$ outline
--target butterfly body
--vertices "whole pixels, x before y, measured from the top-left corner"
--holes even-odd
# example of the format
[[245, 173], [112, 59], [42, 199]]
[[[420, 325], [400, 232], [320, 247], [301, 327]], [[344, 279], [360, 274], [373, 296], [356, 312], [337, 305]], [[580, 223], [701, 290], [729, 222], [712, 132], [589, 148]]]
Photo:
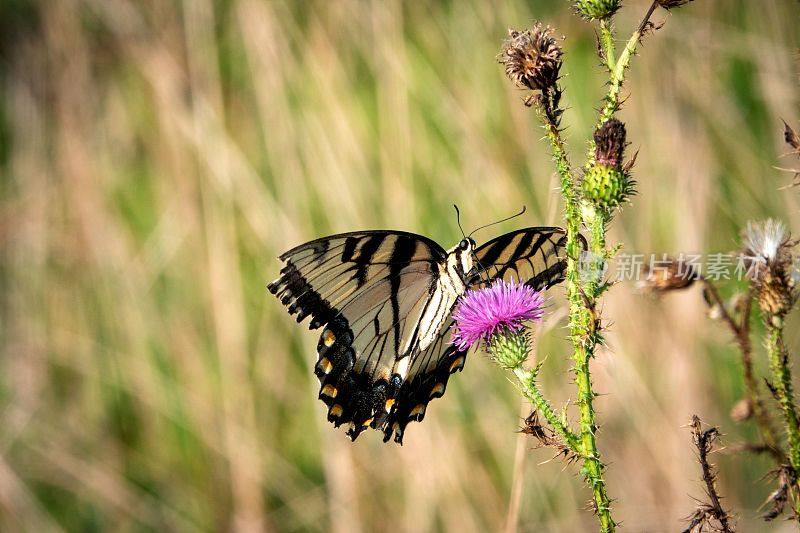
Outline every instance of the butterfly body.
[[314, 371], [320, 381], [320, 398], [328, 408], [328, 419], [336, 425], [349, 424], [348, 435], [354, 440], [367, 426], [383, 431], [385, 442], [391, 438], [401, 444], [407, 422], [423, 420], [429, 400], [443, 395], [450, 375], [463, 369], [467, 354], [450, 344], [451, 313], [461, 294], [497, 279], [516, 279], [542, 290], [563, 279], [565, 234], [560, 228], [527, 228], [498, 237], [478, 248], [472, 239], [466, 238], [447, 251], [426, 237], [400, 231], [364, 231], [330, 236], [301, 245], [279, 256], [284, 263], [280, 277], [268, 287], [300, 322], [310, 316], [309, 329], [323, 328], [317, 347], [318, 358]]

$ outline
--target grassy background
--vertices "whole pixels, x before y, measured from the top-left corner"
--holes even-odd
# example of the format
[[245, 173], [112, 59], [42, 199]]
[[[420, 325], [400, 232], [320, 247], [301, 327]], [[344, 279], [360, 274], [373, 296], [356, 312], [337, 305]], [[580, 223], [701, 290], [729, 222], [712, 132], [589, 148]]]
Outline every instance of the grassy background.
[[[194, 0], [7, 0], [0, 4], [0, 273], [0, 346], [0, 530], [142, 531], [153, 530], [460, 530], [577, 531], [592, 525], [587, 492], [576, 473], [514, 432], [527, 410], [504, 375], [476, 355], [421, 424], [413, 424], [401, 449], [367, 433], [354, 445], [325, 421], [312, 370], [317, 335], [296, 326], [264, 288], [280, 269], [275, 255], [294, 245], [331, 232], [384, 227], [419, 232], [449, 246], [459, 237], [451, 204], [458, 203], [470, 228], [529, 206], [526, 216], [483, 233], [482, 238], [523, 225], [559, 223], [557, 184], [541, 132], [494, 60], [506, 29], [544, 19], [565, 35], [566, 134], [579, 163], [603, 87], [592, 27], [573, 16], [566, 1], [455, 2]], [[799, 119], [797, 1], [699, 0], [686, 8], [655, 17], [666, 22], [635, 59], [622, 115], [639, 156], [636, 170], [640, 194], [615, 224], [612, 237], [632, 252], [729, 251], [746, 220], [777, 215], [800, 233], [798, 192], [777, 190], [792, 177], [772, 167], [784, 165], [780, 118]], [[728, 411], [743, 392], [737, 356], [722, 325], [709, 321], [696, 288], [655, 302], [623, 282], [607, 298], [604, 311], [613, 324], [608, 348], [592, 363], [599, 392], [600, 442], [618, 515], [629, 531], [677, 531], [702, 492], [686, 425], [692, 413], [721, 426], [729, 445], [755, 434], [751, 425], [730, 422]], [[765, 458], [720, 454], [720, 486], [744, 531], [761, 529], [757, 509], [772, 487], [759, 479], [771, 465]], [[556, 301], [539, 343], [539, 355], [548, 357], [542, 386], [560, 404], [571, 394], [559, 288]], [[625, 39], [649, 3], [629, 0], [617, 21]], [[800, 349], [800, 332], [789, 328], [791, 345]]]

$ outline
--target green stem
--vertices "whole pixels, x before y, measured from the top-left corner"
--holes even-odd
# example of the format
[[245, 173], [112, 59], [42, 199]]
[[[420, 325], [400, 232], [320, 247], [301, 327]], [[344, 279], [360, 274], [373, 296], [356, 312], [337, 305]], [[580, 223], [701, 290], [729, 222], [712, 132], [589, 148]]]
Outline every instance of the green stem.
[[[579, 231], [581, 218], [578, 197], [576, 193], [570, 164], [564, 143], [557, 125], [550, 118], [551, 114], [541, 106], [537, 106], [536, 111], [546, 130], [546, 137], [550, 143], [553, 156], [560, 179], [561, 192], [565, 203], [565, 210], [567, 241], [566, 245], [567, 265], [567, 281], [568, 293], [573, 283], [577, 289], [578, 273], [578, 263], [580, 258], [581, 246], [579, 242]], [[569, 282], [571, 274], [574, 278], [574, 283]]]
[[602, 273], [607, 253], [606, 246], [606, 227], [610, 219], [609, 213], [597, 208], [588, 222], [590, 229], [590, 239], [589, 248], [591, 253], [592, 263], [590, 267], [593, 275], [587, 280], [587, 287], [586, 292], [593, 299], [599, 298], [602, 279]]
[[595, 395], [593, 391], [590, 370], [590, 361], [594, 356], [595, 348], [598, 340], [599, 320], [594, 310], [596, 301], [600, 293], [602, 281], [602, 270], [606, 252], [605, 235], [608, 218], [605, 213], [597, 211], [590, 221], [590, 238], [589, 247], [591, 254], [590, 276], [586, 278], [583, 288], [584, 300], [580, 310], [580, 319], [574, 334], [579, 341], [574, 352], [575, 380], [578, 390], [582, 447], [585, 455], [584, 473], [593, 490], [595, 503], [601, 523], [601, 531], [614, 531], [616, 525], [610, 514], [610, 499], [607, 492], [603, 476], [605, 467], [601, 460], [596, 441], [596, 426], [593, 402]]
[[798, 424], [797, 414], [792, 385], [791, 371], [789, 367], [789, 359], [788, 352], [784, 343], [783, 334], [784, 323], [782, 317], [774, 315], [766, 318], [766, 340], [772, 376], [772, 384], [775, 389], [779, 405], [783, 414], [789, 449], [789, 462], [796, 472], [800, 472], [800, 428]]
[[658, 6], [658, 2], [654, 1], [637, 29], [628, 41], [619, 57], [614, 64], [614, 68], [611, 72], [610, 84], [608, 92], [605, 99], [605, 103], [600, 113], [597, 125], [599, 127], [611, 118], [618, 110], [620, 106], [619, 99], [621, 89], [625, 79], [625, 73], [630, 64], [631, 58], [636, 52], [637, 47], [652, 14]]
[[542, 414], [556, 433], [570, 450], [579, 455], [581, 454], [580, 442], [578, 436], [568, 427], [564, 424], [549, 402], [545, 399], [535, 382], [535, 372], [524, 368], [521, 365], [514, 368], [513, 371], [521, 385], [522, 391], [538, 412]]
[[616, 52], [615, 47], [613, 25], [611, 19], [602, 19], [600, 22], [600, 42], [603, 52], [604, 60], [609, 72], [613, 72], [616, 64]]
[[610, 502], [603, 476], [604, 466], [600, 459], [595, 437], [596, 426], [593, 405], [594, 396], [589, 369], [589, 361], [593, 354], [596, 337], [590, 333], [594, 328], [594, 313], [587, 305], [580, 283], [579, 263], [581, 248], [579, 232], [581, 220], [580, 206], [563, 140], [556, 124], [546, 118], [553, 115], [540, 107], [538, 113], [544, 124], [561, 180], [561, 188], [565, 203], [565, 210], [567, 241], [566, 248], [567, 261], [566, 276], [566, 287], [569, 309], [570, 337], [572, 341], [575, 379], [578, 390], [577, 402], [580, 414], [580, 454], [583, 459], [582, 473], [593, 492], [593, 497], [602, 532], [614, 532], [616, 524], [611, 515]]

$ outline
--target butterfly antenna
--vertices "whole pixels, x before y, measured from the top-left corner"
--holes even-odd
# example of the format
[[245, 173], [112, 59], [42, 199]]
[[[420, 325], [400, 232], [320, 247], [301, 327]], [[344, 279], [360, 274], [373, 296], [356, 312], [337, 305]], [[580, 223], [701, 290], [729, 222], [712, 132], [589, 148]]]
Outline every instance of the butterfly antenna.
[[466, 236], [460, 222], [460, 213], [459, 209], [456, 204], [452, 204], [455, 209], [457, 216], [457, 223], [463, 237], [466, 238]]
[[518, 213], [500, 220], [481, 226], [472, 231], [469, 235], [470, 238], [473, 234], [482, 229], [511, 220], [522, 215], [526, 212], [526, 206], [523, 205], [522, 210]]

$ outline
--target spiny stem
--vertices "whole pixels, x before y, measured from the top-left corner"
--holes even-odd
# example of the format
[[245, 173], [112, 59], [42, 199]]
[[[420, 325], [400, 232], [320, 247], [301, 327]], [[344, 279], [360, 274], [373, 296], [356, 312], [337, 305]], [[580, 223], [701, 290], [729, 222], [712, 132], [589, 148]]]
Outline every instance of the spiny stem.
[[783, 334], [784, 323], [781, 317], [773, 315], [766, 318], [766, 341], [773, 381], [772, 383], [783, 415], [789, 448], [789, 462], [796, 472], [800, 471], [800, 428], [798, 424], [797, 413], [792, 385], [791, 371], [789, 367], [789, 355], [784, 343]]
[[616, 49], [614, 39], [614, 34], [612, 21], [609, 19], [602, 19], [600, 22], [600, 42], [602, 49], [605, 63], [610, 73], [614, 71], [616, 60]]
[[647, 27], [650, 18], [659, 4], [654, 0], [638, 28], [633, 34], [626, 44], [624, 49], [615, 63], [611, 75], [609, 89], [605, 99], [605, 104], [601, 111], [597, 125], [599, 127], [611, 118], [619, 108], [619, 98], [621, 89], [624, 82], [626, 69], [628, 68], [632, 57], [635, 53], [640, 40]]
[[594, 394], [592, 387], [588, 361], [592, 357], [596, 336], [589, 334], [594, 325], [593, 311], [586, 307], [578, 269], [581, 247], [579, 243], [579, 231], [581, 220], [581, 214], [572, 174], [562, 137], [556, 124], [547, 118], [553, 115], [540, 107], [536, 110], [543, 121], [561, 180], [561, 188], [565, 203], [567, 242], [566, 248], [567, 258], [566, 285], [569, 308], [570, 337], [572, 342], [575, 380], [578, 390], [577, 402], [580, 414], [580, 454], [584, 462], [582, 471], [593, 492], [594, 501], [602, 532], [614, 532], [616, 524], [611, 515], [610, 502], [603, 476], [604, 466], [600, 460], [595, 437], [596, 426], [593, 405]]
[[[581, 247], [579, 243], [580, 209], [574, 183], [570, 164], [563, 139], [560, 133], [558, 126], [552, 118], [552, 112], [547, 110], [544, 105], [537, 105], [536, 110], [538, 116], [543, 123], [560, 179], [561, 192], [565, 203], [565, 210], [567, 241], [566, 247], [567, 263], [567, 291], [570, 292], [571, 288], [577, 292], [578, 272], [578, 264], [580, 257]], [[570, 282], [571, 274], [574, 279]]]
[[525, 395], [538, 411], [542, 414], [553, 429], [571, 451], [579, 455], [582, 453], [578, 436], [568, 427], [564, 424], [549, 402], [544, 397], [536, 385], [534, 372], [526, 369], [520, 365], [512, 370], [520, 383], [522, 391]]
[[585, 298], [580, 309], [580, 319], [575, 333], [580, 342], [574, 353], [575, 381], [578, 388], [578, 401], [580, 416], [581, 437], [585, 456], [584, 473], [593, 490], [595, 503], [601, 523], [601, 531], [614, 531], [616, 525], [610, 514], [610, 499], [607, 492], [603, 476], [605, 467], [600, 458], [595, 436], [596, 430], [595, 413], [592, 402], [595, 396], [593, 391], [590, 370], [590, 361], [594, 356], [594, 352], [598, 338], [599, 320], [595, 312], [595, 306], [602, 280], [602, 269], [606, 252], [605, 243], [605, 226], [608, 219], [604, 213], [596, 212], [590, 223], [590, 240], [589, 244], [592, 260], [590, 275], [584, 284], [582, 297]]

